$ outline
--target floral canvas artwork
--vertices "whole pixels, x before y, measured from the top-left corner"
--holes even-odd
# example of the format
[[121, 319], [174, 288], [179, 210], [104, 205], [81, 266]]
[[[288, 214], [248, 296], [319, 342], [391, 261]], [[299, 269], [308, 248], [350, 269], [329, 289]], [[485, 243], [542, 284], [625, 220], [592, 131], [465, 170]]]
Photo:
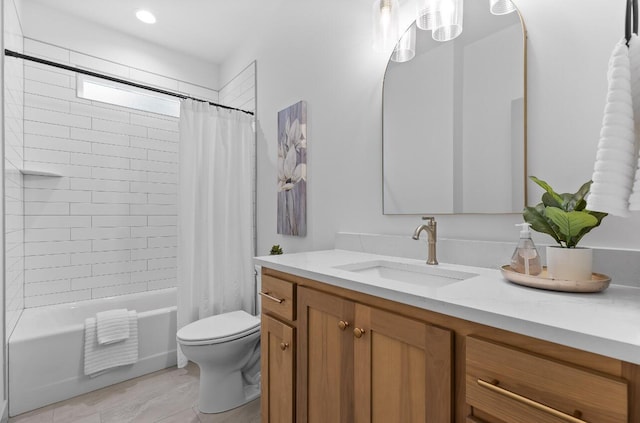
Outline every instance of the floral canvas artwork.
[[307, 174], [306, 170], [307, 156], [307, 130], [306, 102], [301, 101], [278, 112], [278, 160], [277, 164], [278, 182], [277, 205], [277, 234], [300, 236], [306, 236], [307, 227], [306, 220], [306, 184]]

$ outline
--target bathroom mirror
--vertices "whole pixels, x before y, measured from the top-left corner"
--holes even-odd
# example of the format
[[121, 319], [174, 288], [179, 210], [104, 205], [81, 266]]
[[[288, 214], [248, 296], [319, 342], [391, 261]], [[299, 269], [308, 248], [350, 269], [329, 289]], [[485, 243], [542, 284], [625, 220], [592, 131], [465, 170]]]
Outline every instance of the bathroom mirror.
[[525, 204], [526, 192], [526, 59], [525, 32], [524, 25], [517, 11], [506, 15], [490, 14], [488, 1], [465, 2], [463, 33], [455, 39], [444, 43], [433, 41], [430, 31], [416, 30], [416, 54], [412, 60], [400, 63], [388, 61], [383, 88], [383, 214], [394, 214], [520, 213]]

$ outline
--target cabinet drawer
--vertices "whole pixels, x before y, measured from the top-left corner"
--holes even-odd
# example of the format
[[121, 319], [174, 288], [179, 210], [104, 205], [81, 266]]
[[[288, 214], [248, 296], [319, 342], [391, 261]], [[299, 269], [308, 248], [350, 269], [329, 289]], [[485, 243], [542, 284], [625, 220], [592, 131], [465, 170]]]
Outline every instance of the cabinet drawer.
[[484, 411], [499, 419], [514, 423], [564, 423], [568, 422], [611, 423], [628, 423], [628, 384], [623, 380], [559, 362], [554, 360], [496, 343], [473, 337], [466, 337], [466, 399], [468, 404]]
[[295, 313], [296, 308], [295, 304], [296, 298], [296, 284], [278, 279], [268, 275], [262, 275], [262, 285], [260, 294], [262, 298], [262, 310], [266, 313], [271, 313], [293, 322], [296, 318]]

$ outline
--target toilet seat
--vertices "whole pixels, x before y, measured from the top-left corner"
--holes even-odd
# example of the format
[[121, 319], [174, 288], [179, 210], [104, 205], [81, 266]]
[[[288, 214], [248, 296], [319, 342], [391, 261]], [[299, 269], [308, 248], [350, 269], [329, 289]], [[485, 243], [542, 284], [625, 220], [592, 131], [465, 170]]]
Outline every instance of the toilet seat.
[[178, 342], [184, 345], [205, 345], [223, 343], [244, 337], [258, 332], [260, 328], [260, 318], [240, 310], [208, 317], [191, 323], [178, 330], [176, 335]]

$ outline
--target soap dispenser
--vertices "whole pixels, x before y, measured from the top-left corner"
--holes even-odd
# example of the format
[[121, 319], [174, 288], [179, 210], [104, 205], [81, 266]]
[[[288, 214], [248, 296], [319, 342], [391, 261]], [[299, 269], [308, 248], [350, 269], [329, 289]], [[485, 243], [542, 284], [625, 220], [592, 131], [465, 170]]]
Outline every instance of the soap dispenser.
[[531, 238], [531, 233], [529, 229], [531, 225], [525, 222], [526, 223], [517, 224], [515, 225], [521, 227], [519, 242], [511, 258], [511, 267], [514, 271], [530, 275], [536, 275], [540, 274], [542, 270], [540, 257], [534, 244]]

